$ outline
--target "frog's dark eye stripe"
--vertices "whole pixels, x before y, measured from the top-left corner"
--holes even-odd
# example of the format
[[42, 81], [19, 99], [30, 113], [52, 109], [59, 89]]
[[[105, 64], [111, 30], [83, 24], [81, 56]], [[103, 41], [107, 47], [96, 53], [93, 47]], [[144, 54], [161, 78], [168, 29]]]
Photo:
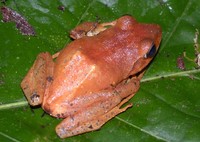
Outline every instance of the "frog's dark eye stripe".
[[144, 58], [151, 58], [155, 55], [156, 51], [156, 47], [154, 43], [151, 48], [144, 56]]

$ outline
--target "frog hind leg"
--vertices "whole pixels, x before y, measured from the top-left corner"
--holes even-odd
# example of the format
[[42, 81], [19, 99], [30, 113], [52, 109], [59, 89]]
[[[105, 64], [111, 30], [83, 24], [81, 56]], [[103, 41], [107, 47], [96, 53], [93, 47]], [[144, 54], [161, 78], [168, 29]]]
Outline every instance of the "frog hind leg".
[[21, 83], [21, 87], [30, 105], [34, 106], [39, 105], [42, 103], [44, 95], [45, 90], [47, 86], [48, 82], [52, 82], [53, 78], [52, 79], [53, 71], [53, 64], [52, 56], [47, 52], [43, 53], [40, 53], [34, 63], [30, 70], [28, 72], [24, 79], [23, 79]]
[[[124, 98], [124, 99], [113, 108], [102, 115], [94, 117], [91, 119], [86, 120], [88, 121], [81, 120], [85, 122], [77, 122], [77, 124], [73, 124], [73, 122], [78, 118], [74, 118], [76, 117], [78, 117], [79, 116], [75, 116], [70, 118], [70, 116], [61, 122], [56, 128], [56, 133], [57, 133], [59, 137], [64, 138], [92, 131], [100, 129], [105, 123], [117, 115], [123, 112], [127, 109], [132, 106], [132, 104], [128, 104], [128, 105], [122, 108], [120, 107], [128, 101], [134, 96], [137, 89], [135, 91], [131, 90], [133, 88], [133, 84], [135, 84], [139, 89], [139, 83], [137, 79], [134, 79], [128, 83], [127, 82], [125, 86], [128, 88], [125, 88], [120, 85], [117, 89], [118, 92], [121, 92], [121, 97]], [[83, 117], [87, 119], [88, 116], [82, 116], [81, 118]], [[126, 96], [124, 95], [128, 93], [129, 94], [131, 95]], [[129, 92], [133, 92], [131, 93]]]
[[126, 98], [119, 104], [110, 111], [100, 117], [97, 118], [99, 119], [93, 119], [77, 127], [77, 128], [70, 131], [67, 131], [65, 128], [57, 126], [56, 131], [59, 137], [64, 138], [80, 134], [88, 132], [97, 130], [101, 128], [105, 123], [117, 115], [125, 111], [129, 108], [132, 107], [132, 104], [128, 104], [128, 105], [122, 108], [120, 107], [124, 104], [131, 99], [134, 95], [135, 94], [131, 94], [130, 96]]

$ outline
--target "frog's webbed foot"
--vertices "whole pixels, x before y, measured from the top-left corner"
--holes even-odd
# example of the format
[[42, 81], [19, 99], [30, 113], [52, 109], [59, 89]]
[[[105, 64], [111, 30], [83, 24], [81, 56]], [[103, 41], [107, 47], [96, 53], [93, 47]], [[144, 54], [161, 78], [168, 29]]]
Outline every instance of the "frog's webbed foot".
[[35, 106], [41, 104], [43, 100], [44, 92], [47, 86], [47, 82], [51, 82], [53, 78], [52, 79], [53, 71], [53, 62], [52, 57], [49, 53], [45, 52], [47, 53], [40, 53], [35, 61], [33, 65], [23, 80], [21, 84], [21, 86], [28, 101], [30, 105]]
[[70, 37], [74, 39], [78, 39], [86, 36], [92, 36], [96, 35], [105, 30], [111, 26], [114, 26], [116, 23], [116, 21], [111, 21], [113, 22], [106, 23], [102, 23], [100, 24], [96, 22], [85, 22], [79, 25], [72, 30], [71, 29], [70, 36]]

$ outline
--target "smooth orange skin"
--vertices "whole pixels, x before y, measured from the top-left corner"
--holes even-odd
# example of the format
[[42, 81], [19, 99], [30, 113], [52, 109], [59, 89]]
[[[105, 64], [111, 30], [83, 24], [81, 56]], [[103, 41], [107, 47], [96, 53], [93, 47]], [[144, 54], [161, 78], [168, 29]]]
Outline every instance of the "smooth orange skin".
[[[69, 111], [65, 106], [73, 100], [81, 97], [90, 92], [95, 92], [116, 84], [125, 79], [131, 75], [136, 73], [140, 71], [149, 63], [151, 59], [142, 61], [142, 59], [149, 49], [145, 47], [147, 45], [142, 45], [144, 39], [149, 39], [153, 41], [158, 47], [161, 37], [161, 31], [158, 25], [143, 24], [137, 23], [134, 18], [133, 20], [130, 16], [120, 18], [115, 26], [110, 28], [96, 36], [89, 37], [85, 37], [74, 41], [61, 51], [55, 63], [54, 70], [53, 78], [54, 80], [49, 91], [46, 96], [45, 102], [42, 106], [52, 113], [51, 114], [55, 116], [60, 113], [66, 113], [63, 111]], [[89, 76], [88, 74], [92, 69], [92, 65], [96, 67]], [[141, 59], [142, 64], [136, 65], [134, 64]]]
[[[40, 102], [44, 110], [54, 117], [62, 118], [73, 117], [73, 121], [80, 121], [80, 123], [73, 125], [82, 125], [82, 122], [87, 122], [91, 119], [82, 117], [88, 115], [88, 110], [92, 110], [92, 119], [97, 119], [114, 108], [117, 105], [125, 98], [134, 93], [139, 89], [139, 84], [137, 84], [141, 78], [143, 74], [138, 78], [139, 74], [144, 71], [145, 67], [149, 64], [152, 58], [145, 58], [145, 56], [154, 44], [157, 51], [161, 40], [162, 32], [160, 26], [155, 24], [146, 24], [138, 23], [132, 16], [123, 16], [112, 23], [113, 25], [97, 34], [91, 37], [85, 36], [75, 40], [65, 47], [60, 53], [54, 62], [48, 59], [46, 67], [50, 62], [51, 66], [47, 68], [45, 67], [44, 71], [50, 76], [52, 80], [44, 81], [42, 87], [42, 91], [39, 89], [35, 92], [43, 92]], [[21, 85], [27, 97], [31, 95], [25, 92], [27, 92], [25, 88], [31, 88], [30, 73], [32, 77], [34, 68], [33, 66], [23, 81]], [[120, 91], [119, 96], [121, 97], [117, 97], [111, 94], [109, 98], [106, 96], [115, 89], [118, 84], [123, 89], [132, 90], [126, 92]], [[125, 88], [121, 82], [125, 81], [131, 77], [134, 78], [132, 82], [136, 81], [135, 86], [127, 85]], [[109, 104], [109, 108], [101, 109], [97, 106], [103, 101], [105, 106]], [[63, 123], [63, 127], [69, 127], [71, 121], [66, 119], [66, 123]], [[50, 56], [47, 52], [40, 56], [46, 58]], [[111, 104], [106, 102], [107, 98], [114, 102]], [[72, 34], [76, 34], [75, 30]], [[102, 96], [101, 92], [105, 92]], [[100, 118], [104, 121], [104, 117]], [[62, 137], [68, 137], [67, 135]], [[30, 99], [28, 99], [30, 103]], [[105, 120], [105, 122], [109, 120]]]

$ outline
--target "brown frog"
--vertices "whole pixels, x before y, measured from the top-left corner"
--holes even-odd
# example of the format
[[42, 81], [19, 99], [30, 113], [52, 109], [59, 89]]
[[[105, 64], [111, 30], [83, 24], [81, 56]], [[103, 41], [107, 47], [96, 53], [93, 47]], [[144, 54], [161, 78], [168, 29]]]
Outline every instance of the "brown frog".
[[140, 80], [144, 73], [145, 68], [150, 62], [158, 50], [162, 34], [160, 26], [155, 24], [148, 24], [138, 23], [132, 16], [123, 16], [113, 22], [99, 24], [94, 22], [86, 22], [80, 25], [71, 31], [71, 37], [76, 39], [68, 45], [58, 53], [57, 53], [52, 56], [47, 52], [39, 54], [36, 60], [26, 76], [22, 81], [21, 86], [25, 94], [30, 105], [41, 105], [44, 110], [52, 116], [65, 119], [56, 127], [57, 135], [64, 138], [91, 131], [98, 129], [110, 119], [132, 106], [132, 103], [122, 108], [121, 107], [122, 105], [132, 98], [134, 94], [138, 91], [140, 84]]

